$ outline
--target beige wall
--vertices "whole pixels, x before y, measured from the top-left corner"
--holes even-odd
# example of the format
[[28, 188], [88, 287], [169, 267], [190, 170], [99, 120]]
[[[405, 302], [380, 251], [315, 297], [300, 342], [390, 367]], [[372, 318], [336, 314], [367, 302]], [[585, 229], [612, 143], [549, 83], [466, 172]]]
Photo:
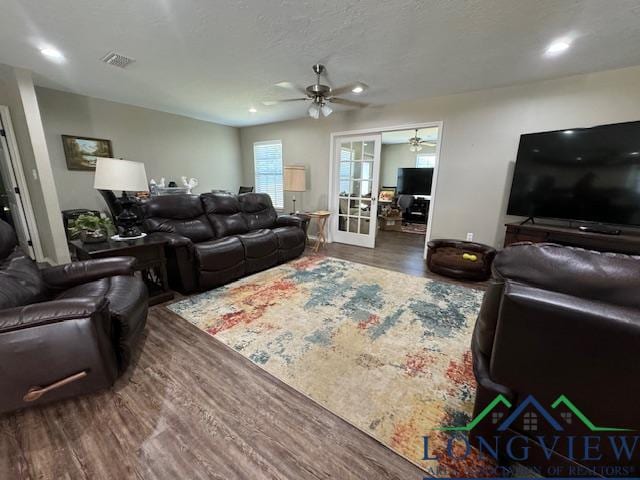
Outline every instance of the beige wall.
[[328, 208], [327, 198], [331, 132], [440, 121], [444, 122], [443, 126], [438, 187], [434, 208], [432, 237], [465, 238], [467, 232], [474, 232], [476, 241], [497, 245], [503, 241], [506, 204], [520, 133], [532, 132], [636, 120], [640, 120], [640, 66], [624, 69], [602, 72], [516, 86], [486, 90], [338, 113], [321, 120], [306, 119], [283, 122], [241, 129], [242, 154], [245, 170], [245, 182], [253, 184], [253, 165], [252, 146], [255, 141], [282, 139], [284, 164], [306, 164], [309, 171], [310, 191], [305, 194], [305, 208]]
[[[397, 172], [398, 168], [414, 168], [416, 165], [416, 158], [419, 153], [409, 151], [408, 144], [383, 144], [381, 147], [380, 172], [379, 182], [380, 186], [397, 186]], [[423, 147], [423, 150], [419, 152], [421, 154], [435, 154], [435, 147]]]
[[85, 208], [105, 210], [106, 206], [100, 195], [93, 188], [93, 173], [67, 170], [61, 136], [65, 134], [111, 139], [115, 156], [145, 163], [148, 179], [164, 177], [181, 184], [180, 176], [193, 177], [199, 179], [199, 186], [193, 192], [199, 193], [217, 189], [236, 191], [242, 182], [242, 167], [239, 143], [239, 130], [235, 128], [142, 108], [39, 87], [37, 91], [59, 198], [62, 209]]
[[42, 128], [41, 114], [30, 72], [0, 64], [0, 102], [9, 108], [12, 119], [12, 125], [16, 138], [35, 219], [37, 226], [43, 257], [36, 260], [54, 263], [64, 263], [69, 261], [69, 254], [64, 233], [47, 146]]

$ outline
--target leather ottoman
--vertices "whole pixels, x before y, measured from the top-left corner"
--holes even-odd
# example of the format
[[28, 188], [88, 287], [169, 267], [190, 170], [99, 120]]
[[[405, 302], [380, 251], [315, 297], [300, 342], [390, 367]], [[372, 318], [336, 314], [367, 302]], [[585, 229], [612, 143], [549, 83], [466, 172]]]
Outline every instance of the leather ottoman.
[[456, 240], [440, 239], [428, 242], [427, 265], [430, 271], [445, 276], [458, 279], [481, 281], [489, 279], [491, 275], [491, 266], [497, 250], [489, 246], [477, 243]]

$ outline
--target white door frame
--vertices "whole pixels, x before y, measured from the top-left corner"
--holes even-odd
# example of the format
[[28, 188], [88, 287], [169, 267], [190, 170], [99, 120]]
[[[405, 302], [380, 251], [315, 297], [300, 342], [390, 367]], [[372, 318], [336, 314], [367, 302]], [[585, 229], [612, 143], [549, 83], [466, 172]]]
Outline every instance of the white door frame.
[[[427, 224], [427, 231], [425, 237], [425, 243], [423, 253], [423, 258], [426, 259], [428, 249], [427, 245], [431, 238], [434, 208], [436, 197], [442, 140], [443, 128], [443, 121], [433, 121], [429, 122], [387, 126], [337, 132], [331, 132], [330, 137], [329, 187], [328, 205], [331, 210], [334, 194], [334, 166], [336, 143], [336, 138], [352, 135], [360, 135], [376, 133], [382, 133], [401, 130], [411, 130], [436, 127], [438, 128], [438, 137], [436, 147], [436, 155], [432, 183], [431, 198], [429, 208]], [[328, 238], [329, 243], [333, 241], [333, 229], [330, 227]], [[380, 163], [378, 161], [378, 171], [375, 175], [379, 175]], [[335, 215], [336, 211], [331, 213]]]
[[27, 184], [24, 172], [16, 138], [13, 129], [13, 125], [8, 107], [0, 105], [0, 115], [1, 125], [5, 132], [5, 136], [9, 152], [9, 158], [7, 158], [9, 170], [13, 171], [15, 178], [6, 179], [20, 190], [21, 211], [15, 213], [22, 216], [26, 223], [32, 245], [33, 252], [36, 261], [40, 262], [45, 261], [40, 239]]

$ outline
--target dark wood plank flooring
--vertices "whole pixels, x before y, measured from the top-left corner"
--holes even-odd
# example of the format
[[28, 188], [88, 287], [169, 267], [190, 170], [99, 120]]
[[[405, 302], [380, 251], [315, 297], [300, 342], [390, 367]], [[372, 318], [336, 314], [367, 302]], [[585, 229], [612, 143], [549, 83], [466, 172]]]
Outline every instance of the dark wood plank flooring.
[[421, 470], [368, 436], [262, 370], [240, 355], [159, 305], [151, 310], [143, 344], [137, 359], [124, 378], [119, 379], [113, 389], [96, 394], [29, 409], [0, 417], [0, 479], [282, 479], [421, 479], [424, 475]]

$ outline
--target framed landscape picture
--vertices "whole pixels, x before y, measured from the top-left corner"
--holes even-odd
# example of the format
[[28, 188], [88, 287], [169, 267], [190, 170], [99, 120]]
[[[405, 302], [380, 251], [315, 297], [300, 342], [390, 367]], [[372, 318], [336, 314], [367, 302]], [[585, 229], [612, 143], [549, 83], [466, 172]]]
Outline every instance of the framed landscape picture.
[[106, 157], [113, 158], [112, 146], [110, 140], [66, 135], [62, 135], [62, 139], [64, 148], [67, 166], [69, 170], [76, 170], [91, 171], [95, 170], [96, 162], [96, 157]]

